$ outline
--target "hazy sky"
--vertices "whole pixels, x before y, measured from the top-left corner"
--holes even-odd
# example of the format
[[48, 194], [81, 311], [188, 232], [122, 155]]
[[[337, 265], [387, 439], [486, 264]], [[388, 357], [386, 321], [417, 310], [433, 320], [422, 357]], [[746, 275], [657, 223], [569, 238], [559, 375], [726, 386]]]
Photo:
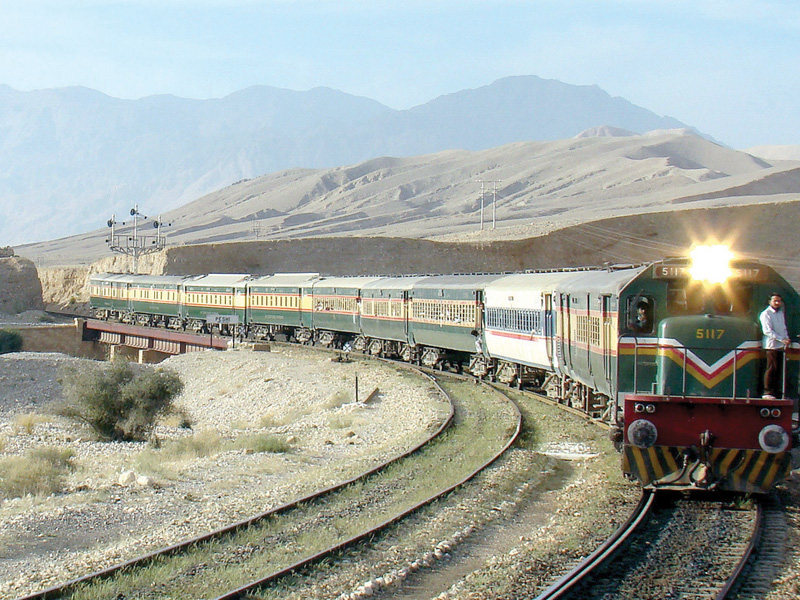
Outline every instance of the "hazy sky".
[[152, 0], [108, 1], [46, 0], [0, 0], [0, 82], [22, 91], [79, 84], [123, 99], [164, 93], [193, 98], [219, 97], [255, 84], [302, 90], [324, 85], [377, 100], [393, 108], [404, 109], [461, 89], [480, 87], [504, 76], [529, 74], [573, 84], [598, 85], [613, 96], [621, 96], [660, 115], [670, 115], [736, 148], [765, 144], [800, 144], [800, 1], [796, 0], [518, 0]]

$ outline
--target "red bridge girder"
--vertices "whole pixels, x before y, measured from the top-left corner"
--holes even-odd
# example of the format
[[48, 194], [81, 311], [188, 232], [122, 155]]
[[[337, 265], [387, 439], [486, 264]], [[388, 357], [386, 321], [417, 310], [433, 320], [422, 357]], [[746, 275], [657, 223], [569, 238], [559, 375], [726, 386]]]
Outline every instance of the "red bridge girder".
[[164, 329], [150, 328], [91, 319], [83, 321], [81, 332], [81, 336], [84, 341], [93, 340], [111, 344], [128, 346], [141, 349], [154, 350], [169, 354], [177, 354], [208, 349], [227, 349], [229, 339], [209, 334], [198, 334]]

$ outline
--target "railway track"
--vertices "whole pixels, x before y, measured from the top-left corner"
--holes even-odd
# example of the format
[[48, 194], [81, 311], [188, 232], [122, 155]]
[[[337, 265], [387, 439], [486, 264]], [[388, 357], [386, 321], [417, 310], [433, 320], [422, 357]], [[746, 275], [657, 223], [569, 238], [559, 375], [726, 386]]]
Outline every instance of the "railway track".
[[[627, 522], [596, 551], [537, 597], [537, 600], [613, 598], [659, 599], [668, 598], [721, 600], [737, 597], [761, 597], [774, 572], [768, 567], [780, 563], [774, 540], [765, 545], [760, 543], [771, 539], [780, 521], [780, 511], [757, 500], [754, 507], [740, 507], [730, 500], [705, 500], [645, 492], [639, 504]], [[755, 549], [768, 547], [775, 560], [763, 562], [761, 567], [748, 567]], [[737, 596], [736, 589], [740, 589], [747, 595]]]
[[[403, 517], [464, 483], [500, 456], [513, 442], [520, 430], [521, 421], [518, 409], [505, 409], [510, 417], [505, 427], [502, 443], [485, 443], [492, 451], [469, 457], [463, 445], [465, 439], [480, 439], [481, 426], [473, 427], [471, 411], [462, 406], [451, 410], [451, 418], [424, 443], [401, 456], [352, 480], [266, 513], [262, 513], [235, 525], [111, 568], [26, 597], [23, 600], [54, 598], [117, 598], [120, 589], [147, 590], [148, 597], [189, 598], [207, 597], [226, 598], [242, 597], [250, 591], [333, 555], [343, 548], [378, 533]], [[423, 481], [433, 465], [449, 464], [459, 466], [447, 475], [447, 485], [414, 496], [415, 481]], [[281, 548], [280, 556], [267, 559], [268, 567], [252, 559], [274, 548]], [[485, 414], [473, 419], [484, 424], [493, 420]], [[350, 520], [359, 522], [358, 532], [349, 527]], [[369, 515], [369, 524], [365, 525], [360, 515]], [[496, 397], [497, 392], [487, 390], [484, 395]], [[221, 567], [225, 574], [221, 576], [217, 573]], [[454, 408], [459, 402], [450, 400]]]

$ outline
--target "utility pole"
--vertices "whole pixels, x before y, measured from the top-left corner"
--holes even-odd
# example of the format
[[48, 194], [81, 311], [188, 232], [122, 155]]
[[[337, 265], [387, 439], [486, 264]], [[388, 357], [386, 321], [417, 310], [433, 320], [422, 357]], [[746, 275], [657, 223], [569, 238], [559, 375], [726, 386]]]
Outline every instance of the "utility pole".
[[133, 228], [132, 235], [118, 232], [118, 227], [127, 227], [126, 222], [117, 222], [114, 214], [108, 221], [107, 224], [111, 231], [106, 241], [112, 251], [133, 257], [133, 274], [138, 274], [138, 261], [140, 256], [157, 252], [164, 249], [166, 245], [166, 236], [161, 232], [164, 225], [170, 226], [171, 222], [164, 224], [160, 218], [152, 223], [157, 235], [139, 235], [139, 219], [147, 221], [148, 217], [140, 213], [137, 204], [130, 210], [130, 214], [133, 218]]
[[484, 227], [484, 207], [485, 187], [485, 183], [493, 183], [492, 215], [492, 225], [491, 229], [494, 230], [496, 226], [496, 209], [497, 187], [497, 183], [501, 183], [501, 180], [476, 180], [481, 183], [481, 195], [480, 218], [480, 230], [483, 231]]
[[492, 213], [492, 230], [494, 230], [496, 225], [496, 206], [497, 190], [497, 186], [498, 180], [493, 180], [493, 190]]
[[480, 215], [480, 231], [483, 231], [484, 227], [484, 208], [485, 186], [485, 180], [478, 180], [481, 184], [481, 192]]

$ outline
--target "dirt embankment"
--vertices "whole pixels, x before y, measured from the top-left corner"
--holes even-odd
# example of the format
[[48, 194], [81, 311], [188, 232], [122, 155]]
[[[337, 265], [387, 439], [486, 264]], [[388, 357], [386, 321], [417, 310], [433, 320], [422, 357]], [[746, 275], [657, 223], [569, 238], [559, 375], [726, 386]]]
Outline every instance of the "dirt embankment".
[[[780, 203], [644, 214], [596, 221], [562, 229], [541, 237], [487, 242], [439, 242], [421, 239], [391, 238], [317, 238], [179, 246], [139, 259], [139, 273], [193, 275], [212, 273], [266, 274], [280, 272], [318, 272], [324, 275], [395, 275], [402, 274], [500, 272], [594, 265], [644, 262], [683, 254], [695, 243], [728, 242], [737, 252], [759, 258], [779, 271], [797, 288], [800, 284], [800, 236], [795, 225], [800, 219], [800, 202]], [[116, 256], [100, 260], [87, 268], [43, 268], [41, 277], [47, 303], [68, 303], [72, 297], [79, 301], [87, 300], [86, 282], [90, 273], [131, 271], [130, 257]]]

